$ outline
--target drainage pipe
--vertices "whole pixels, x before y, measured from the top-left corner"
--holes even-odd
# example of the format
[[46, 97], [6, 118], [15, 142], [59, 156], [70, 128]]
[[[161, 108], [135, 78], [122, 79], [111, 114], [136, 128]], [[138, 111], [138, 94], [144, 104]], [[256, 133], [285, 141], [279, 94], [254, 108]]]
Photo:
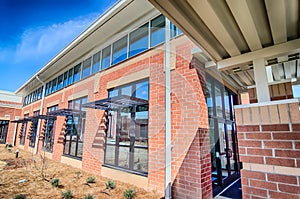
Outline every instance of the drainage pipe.
[[165, 171], [165, 199], [170, 199], [171, 197], [171, 144], [171, 102], [170, 75], [170, 23], [169, 19], [166, 18], [166, 28], [165, 35], [166, 39], [165, 46], [165, 119]]

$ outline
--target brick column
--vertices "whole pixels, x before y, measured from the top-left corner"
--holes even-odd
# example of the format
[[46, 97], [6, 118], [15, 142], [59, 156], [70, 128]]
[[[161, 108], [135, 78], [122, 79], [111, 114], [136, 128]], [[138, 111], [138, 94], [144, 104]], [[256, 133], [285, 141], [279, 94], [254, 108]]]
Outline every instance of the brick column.
[[243, 198], [276, 198], [280, 199], [285, 198], [294, 199], [299, 199], [300, 195], [300, 119], [299, 104], [298, 100], [292, 99], [272, 102], [265, 104], [256, 104], [236, 106], [235, 111], [237, 121], [237, 125], [240, 159], [243, 163], [243, 168], [241, 171]]
[[[209, 134], [207, 130], [208, 126], [208, 119], [207, 108], [205, 98], [205, 72], [202, 64], [192, 57], [191, 50], [194, 46], [189, 40], [176, 46], [176, 69], [171, 71], [171, 123], [172, 139], [172, 198], [212, 198], [210, 154]], [[164, 130], [165, 104], [163, 61], [164, 54], [160, 53], [150, 58], [150, 79], [149, 112], [149, 189], [154, 189], [161, 193], [164, 193]]]

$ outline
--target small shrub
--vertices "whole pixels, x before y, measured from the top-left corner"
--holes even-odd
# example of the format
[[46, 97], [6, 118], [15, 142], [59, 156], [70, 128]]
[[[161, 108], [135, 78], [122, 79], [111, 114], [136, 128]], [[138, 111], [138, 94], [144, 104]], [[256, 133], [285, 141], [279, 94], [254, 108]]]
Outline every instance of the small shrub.
[[127, 189], [127, 190], [123, 192], [123, 194], [124, 198], [129, 199], [133, 199], [135, 195], [135, 194], [134, 190], [130, 189]]
[[12, 198], [15, 199], [26, 199], [26, 196], [22, 194], [17, 194], [19, 195], [16, 195]]
[[106, 185], [106, 189], [111, 190], [115, 188], [116, 186], [115, 182], [111, 180], [109, 180], [104, 184]]
[[87, 183], [95, 183], [96, 179], [94, 176], [89, 176], [86, 180]]
[[66, 190], [68, 191], [62, 192], [62, 198], [65, 199], [69, 199], [73, 197], [72, 191], [70, 190]]
[[84, 199], [94, 199], [94, 196], [91, 194], [89, 194], [85, 196]]
[[60, 185], [60, 180], [56, 178], [52, 179], [51, 182], [52, 186], [57, 187], [61, 186]]
[[76, 171], [78, 172], [75, 172], [77, 178], [81, 178], [80, 177], [81, 172], [80, 171]]

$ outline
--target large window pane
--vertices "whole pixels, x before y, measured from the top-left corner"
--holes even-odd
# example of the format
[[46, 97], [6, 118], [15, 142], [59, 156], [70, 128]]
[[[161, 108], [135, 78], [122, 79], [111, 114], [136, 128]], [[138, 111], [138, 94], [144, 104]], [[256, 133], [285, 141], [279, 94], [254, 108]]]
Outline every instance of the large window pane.
[[87, 101], [87, 97], [83, 97], [83, 98], [76, 99], [68, 102], [68, 108], [71, 109], [75, 110], [79, 110], [81, 111], [80, 115], [67, 116], [66, 134], [65, 137], [65, 147], [64, 154], [72, 156], [81, 158], [82, 157], [84, 136], [85, 124], [85, 110], [82, 106], [83, 103], [84, 105]]
[[96, 53], [93, 57], [92, 70], [92, 72], [93, 74], [99, 71], [100, 69], [100, 52]]
[[57, 79], [57, 90], [59, 90], [63, 88], [63, 75], [60, 75]]
[[119, 162], [118, 166], [126, 168], [129, 168], [129, 147], [119, 147], [119, 155], [118, 164]]
[[229, 94], [227, 90], [225, 90], [224, 95], [224, 102], [225, 108], [224, 106], [225, 110], [225, 118], [227, 119], [231, 119], [230, 116], [231, 116], [230, 107], [230, 98]]
[[73, 69], [72, 67], [69, 71], [68, 76], [68, 85], [71, 85], [73, 82]]
[[147, 172], [148, 170], [148, 151], [147, 149], [135, 148], [134, 155], [134, 170], [136, 170], [142, 172]]
[[223, 112], [222, 97], [221, 88], [218, 86], [215, 87], [215, 92], [216, 108], [216, 112], [218, 117], [223, 117]]
[[79, 64], [78, 65], [74, 67], [74, 71], [73, 80], [74, 83], [80, 80], [80, 75], [81, 67], [81, 63]]
[[105, 162], [107, 164], [109, 164], [114, 165], [115, 163], [115, 145], [107, 145], [106, 147]]
[[151, 47], [155, 46], [165, 41], [165, 18], [162, 14], [151, 21]]
[[206, 85], [206, 101], [208, 109], [208, 114], [212, 116], [213, 114], [213, 99], [212, 90], [212, 86], [211, 82], [208, 82], [207, 80]]
[[102, 54], [101, 67], [102, 70], [108, 68], [110, 65], [110, 58], [111, 50], [111, 46], [110, 46], [106, 47], [106, 48], [102, 50]]
[[136, 86], [136, 97], [139, 98], [143, 99], [148, 100], [149, 96], [148, 97], [149, 91], [149, 82], [147, 81], [145, 82], [137, 83]]
[[126, 59], [127, 57], [127, 34], [126, 36], [117, 41], [113, 44], [113, 49], [112, 53], [113, 51], [112, 58], [112, 64], [115, 64]]
[[[108, 117], [108, 127], [106, 137], [106, 146], [105, 163], [137, 172], [144, 174], [148, 173], [148, 104], [143, 105], [127, 105], [109, 112]], [[147, 80], [142, 82], [134, 83], [119, 87], [109, 90], [109, 97], [112, 97], [125, 95], [144, 99], [148, 100], [149, 84]]]
[[82, 79], [89, 76], [91, 71], [91, 58], [89, 58], [83, 62], [82, 73]]
[[63, 87], [66, 87], [68, 84], [68, 71], [64, 73]]
[[51, 93], [56, 92], [57, 88], [57, 81], [56, 77], [53, 81], [52, 79], [52, 86]]
[[129, 38], [130, 48], [129, 52], [129, 56], [133, 56], [147, 49], [148, 49], [148, 43], [149, 23], [146, 23], [146, 24], [140, 27], [136, 30], [130, 33]]

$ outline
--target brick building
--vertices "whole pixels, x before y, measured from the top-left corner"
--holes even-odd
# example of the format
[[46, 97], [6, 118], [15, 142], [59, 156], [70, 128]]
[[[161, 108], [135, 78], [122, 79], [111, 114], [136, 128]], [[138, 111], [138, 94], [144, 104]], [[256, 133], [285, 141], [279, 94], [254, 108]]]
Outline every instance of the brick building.
[[[148, 190], [155, 190], [163, 196], [166, 188], [165, 180], [167, 168], [171, 169], [171, 190], [174, 198], [212, 198], [241, 176], [244, 198], [267, 197], [281, 198], [283, 195], [299, 199], [299, 139], [298, 128], [299, 108], [293, 92], [294, 85], [286, 73], [284, 80], [265, 85], [270, 89], [269, 102], [261, 103], [261, 87], [255, 86], [255, 67], [248, 65], [236, 67], [221, 73], [214, 65], [216, 52], [220, 53], [225, 60], [223, 65], [230, 65], [226, 62], [227, 52], [219, 49], [213, 52], [207, 45], [199, 42], [194, 27], [186, 21], [188, 15], [179, 14], [177, 18], [160, 7], [158, 1], [124, 1], [118, 2], [92, 24], [16, 91], [17, 95], [23, 96], [23, 107], [15, 107], [15, 115], [11, 115], [6, 142], [14, 142], [17, 147], [36, 153], [46, 151], [47, 157], [95, 174], [130, 183]], [[292, 52], [287, 62], [291, 72], [299, 63], [299, 53]], [[166, 90], [167, 68], [170, 68], [170, 109], [166, 109], [168, 101]], [[170, 132], [171, 146], [164, 145]], [[170, 3], [169, 8], [175, 7], [170, 1], [161, 1], [161, 5]], [[270, 65], [275, 79], [278, 71]], [[208, 54], [201, 50], [198, 46], [204, 47]], [[168, 148], [172, 150], [165, 159]], [[170, 166], [165, 163], [170, 156]], [[297, 73], [290, 72], [292, 76], [297, 77]], [[181, 25], [176, 19], [184, 20]], [[170, 22], [160, 11], [170, 18]], [[165, 113], [170, 111], [170, 119]]]

